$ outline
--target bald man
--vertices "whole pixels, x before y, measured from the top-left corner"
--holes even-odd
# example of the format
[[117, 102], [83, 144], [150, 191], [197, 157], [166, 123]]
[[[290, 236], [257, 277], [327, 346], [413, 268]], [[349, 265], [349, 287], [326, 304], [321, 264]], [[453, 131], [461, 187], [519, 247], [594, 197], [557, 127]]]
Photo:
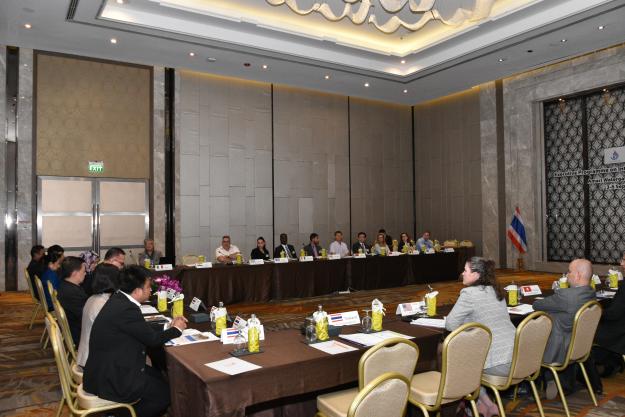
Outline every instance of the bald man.
[[[548, 312], [553, 322], [553, 326], [543, 358], [544, 363], [559, 363], [563, 362], [569, 345], [573, 326], [574, 316], [581, 306], [587, 302], [595, 299], [595, 292], [589, 285], [592, 274], [592, 264], [586, 259], [576, 259], [569, 264], [568, 275], [569, 288], [557, 289], [554, 295], [534, 302], [533, 306], [534, 310]], [[568, 381], [562, 379], [562, 384], [565, 391], [572, 390], [575, 376], [574, 371]], [[554, 399], [556, 394], [554, 381], [549, 381], [547, 388], [547, 398]]]

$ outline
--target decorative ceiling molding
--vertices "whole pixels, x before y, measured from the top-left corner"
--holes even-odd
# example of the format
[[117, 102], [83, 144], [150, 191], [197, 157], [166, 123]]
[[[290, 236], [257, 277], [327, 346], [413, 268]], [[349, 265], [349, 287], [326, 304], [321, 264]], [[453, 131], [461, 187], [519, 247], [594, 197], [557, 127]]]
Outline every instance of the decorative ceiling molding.
[[[298, 0], [264, 0], [272, 6], [279, 6], [286, 5], [294, 12], [303, 16], [315, 12], [320, 14], [326, 19], [332, 22], [337, 22], [347, 18], [357, 25], [363, 24], [366, 20], [384, 34], [391, 34], [402, 28], [413, 32], [419, 30], [432, 20], [437, 20], [448, 26], [459, 26], [467, 22], [475, 22], [488, 18], [492, 10], [495, 0], [475, 0], [471, 1], [463, 0], [418, 0], [378, 0], [381, 7], [377, 13], [372, 0], [343, 0], [344, 4], [342, 13], [336, 15], [327, 0], [314, 3], [311, 7], [303, 8], [299, 6]], [[408, 2], [408, 10], [415, 21], [407, 21], [398, 15], [402, 12], [405, 16], [405, 7]], [[437, 1], [441, 3], [441, 8], [437, 7]]]

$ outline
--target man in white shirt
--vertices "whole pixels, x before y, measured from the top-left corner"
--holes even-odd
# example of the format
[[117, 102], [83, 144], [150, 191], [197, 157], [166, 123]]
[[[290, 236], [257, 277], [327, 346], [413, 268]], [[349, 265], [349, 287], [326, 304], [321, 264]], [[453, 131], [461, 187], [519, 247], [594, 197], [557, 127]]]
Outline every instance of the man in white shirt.
[[240, 254], [239, 248], [234, 245], [231, 245], [231, 241], [230, 236], [224, 235], [222, 238], [222, 246], [218, 247], [215, 252], [215, 256], [217, 260], [221, 263], [229, 263], [236, 259], [237, 255]]
[[341, 258], [342, 258], [350, 254], [349, 248], [345, 242], [343, 242], [343, 235], [341, 231], [335, 231], [335, 240], [330, 244], [329, 251], [330, 254], [339, 254]]

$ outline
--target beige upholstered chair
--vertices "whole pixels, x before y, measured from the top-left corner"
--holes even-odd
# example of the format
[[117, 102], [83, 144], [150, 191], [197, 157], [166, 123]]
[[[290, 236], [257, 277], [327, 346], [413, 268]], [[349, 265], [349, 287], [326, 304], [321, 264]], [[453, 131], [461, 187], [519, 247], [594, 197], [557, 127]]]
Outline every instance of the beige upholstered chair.
[[35, 320], [41, 306], [41, 302], [39, 300], [36, 295], [36, 289], [32, 287], [34, 286], [27, 268], [24, 269], [24, 274], [30, 293], [31, 299], [35, 305], [33, 312], [28, 329], [32, 329]]
[[182, 257], [182, 264], [188, 266], [190, 266], [198, 263], [199, 262], [199, 258], [197, 255], [187, 254]]
[[360, 387], [322, 395], [317, 398], [318, 416], [327, 417], [345, 417], [349, 407], [364, 388], [375, 379], [385, 373], [392, 372], [402, 375], [408, 382], [414, 373], [419, 354], [419, 349], [413, 342], [400, 338], [392, 338], [379, 343], [372, 347], [363, 354], [359, 361], [359, 386]]
[[62, 398], [57, 411], [57, 417], [60, 415], [64, 403], [68, 405], [71, 416], [84, 416], [120, 408], [125, 408], [129, 410], [131, 417], [136, 417], [135, 411], [131, 404], [118, 403], [105, 400], [84, 391], [81, 384], [76, 386], [72, 381], [70, 368], [60, 330], [56, 321], [52, 315], [46, 314], [46, 322], [59, 374], [62, 391]]
[[[379, 375], [361, 389], [354, 398], [344, 398], [345, 402], [334, 404], [337, 408], [332, 411], [332, 415], [339, 415], [345, 417], [375, 417], [379, 416], [390, 417], [402, 417], [404, 416], [410, 389], [410, 385], [409, 380], [405, 376], [395, 372], [389, 372]], [[318, 411], [317, 416], [325, 415]]]
[[[48, 314], [49, 308], [43, 287], [42, 281], [39, 277], [35, 276], [34, 278], [35, 284], [36, 289], [39, 296], [40, 302], [44, 312], [44, 314]], [[49, 340], [47, 329], [45, 326], [42, 335], [40, 339], [40, 344], [42, 344], [44, 349], [46, 348]]]
[[584, 364], [590, 355], [593, 341], [602, 313], [602, 309], [600, 305], [597, 301], [593, 300], [586, 303], [578, 310], [575, 316], [570, 343], [563, 363], [542, 364], [542, 366], [548, 369], [552, 372], [555, 382], [567, 416], [570, 417], [570, 413], [566, 399], [558, 376], [558, 372], [562, 371], [568, 367], [571, 363], [578, 363], [582, 371], [589, 393], [594, 405], [597, 406], [596, 398], [588, 377]]
[[428, 411], [440, 411], [441, 405], [465, 398], [470, 401], [474, 416], [479, 416], [475, 401], [479, 394], [483, 367], [491, 344], [491, 333], [488, 328], [478, 323], [466, 323], [448, 335], [443, 343], [441, 372], [435, 371], [424, 372], [413, 376], [411, 382], [410, 402], [421, 409], [425, 417], [428, 417]]
[[544, 413], [537, 389], [534, 381], [540, 373], [542, 360], [552, 327], [552, 321], [545, 312], [534, 312], [524, 319], [519, 325], [516, 330], [515, 340], [510, 372], [507, 377], [482, 374], [482, 384], [492, 389], [496, 398], [500, 417], [505, 417], [505, 410], [499, 392], [507, 390], [510, 386], [518, 384], [524, 380], [529, 380], [540, 415], [544, 417]]

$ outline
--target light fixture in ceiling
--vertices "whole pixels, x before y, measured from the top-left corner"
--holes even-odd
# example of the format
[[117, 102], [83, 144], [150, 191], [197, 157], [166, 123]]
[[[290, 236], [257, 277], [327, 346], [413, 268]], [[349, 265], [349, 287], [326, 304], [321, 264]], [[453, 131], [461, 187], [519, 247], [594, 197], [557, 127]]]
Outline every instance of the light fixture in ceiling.
[[263, 70], [267, 70], [268, 69], [268, 65], [267, 64], [263, 64], [262, 67]]
[[196, 56], [195, 55], [195, 53], [193, 52], [189, 52], [189, 56], [192, 57]]
[[406, 62], [407, 61], [403, 59], [399, 62], [402, 64], [405, 64]]
[[505, 58], [500, 58], [499, 57], [498, 62], [500, 62], [500, 63], [505, 61]]
[[125, 4], [125, 0], [116, 0], [116, 3], [122, 5], [120, 4]]
[[407, 94], [408, 92], [407, 88], [406, 90], [405, 88], [403, 91], [404, 94]]
[[327, 80], [331, 79], [330, 78], [330, 75], [326, 74], [325, 76], [324, 74], [324, 79]]
[[117, 44], [117, 42], [118, 42], [116, 38], [111, 38], [110, 41], [111, 44]]
[[22, 26], [26, 29], [31, 29], [32, 27], [33, 26], [29, 23], [26, 23]]
[[603, 25], [601, 25], [596, 29], [600, 30], [604, 30], [605, 28], [605, 26]]
[[371, 85], [367, 82], [365, 82], [364, 85], [364, 87], [368, 87]]
[[211, 63], [216, 62], [217, 59], [213, 57], [208, 57], [207, 56], [206, 61]]
[[563, 43], [567, 42], [567, 39], [565, 38], [563, 38], [559, 41], [562, 43]]

